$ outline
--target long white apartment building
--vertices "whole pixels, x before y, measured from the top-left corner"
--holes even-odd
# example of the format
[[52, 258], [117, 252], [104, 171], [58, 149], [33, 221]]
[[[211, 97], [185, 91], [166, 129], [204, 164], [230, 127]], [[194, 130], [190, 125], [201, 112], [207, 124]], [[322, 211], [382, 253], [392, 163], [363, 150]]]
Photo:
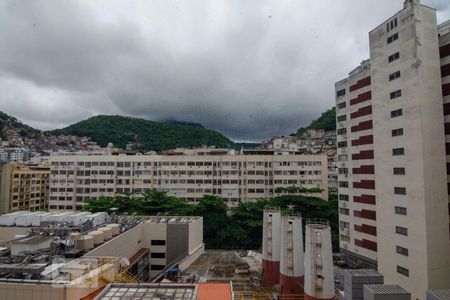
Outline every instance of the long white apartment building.
[[369, 33], [370, 59], [363, 62], [344, 79], [336, 83], [337, 128], [339, 181], [340, 246], [348, 262], [356, 266], [375, 267], [385, 277], [385, 282], [398, 284], [410, 292], [413, 299], [424, 299], [427, 290], [450, 288], [449, 203], [446, 166], [446, 151], [450, 154], [450, 139], [445, 135], [450, 133], [450, 116], [450, 77], [450, 39], [448, 22], [438, 27], [435, 10], [423, 5], [417, 0], [406, 0], [402, 10], [392, 16]]
[[151, 189], [156, 189], [168, 192], [168, 194], [194, 202], [198, 200], [204, 195], [214, 195], [223, 198], [229, 206], [235, 206], [239, 203], [253, 199], [273, 197], [285, 193], [277, 188], [295, 186], [309, 189], [318, 188], [323, 191], [307, 195], [328, 199], [328, 182], [327, 157], [323, 155], [278, 155], [271, 151], [251, 151], [240, 153], [223, 149], [200, 149], [192, 150], [171, 151], [169, 155], [113, 155], [105, 153], [60, 153], [51, 156], [49, 210], [82, 210], [83, 201], [91, 197], [112, 196], [122, 193], [141, 193]]

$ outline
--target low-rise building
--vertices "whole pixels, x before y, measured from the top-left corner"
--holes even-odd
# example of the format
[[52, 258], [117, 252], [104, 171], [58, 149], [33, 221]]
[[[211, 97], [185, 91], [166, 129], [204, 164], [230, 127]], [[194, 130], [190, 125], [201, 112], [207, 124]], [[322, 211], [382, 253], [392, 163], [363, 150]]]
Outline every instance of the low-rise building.
[[54, 210], [82, 210], [83, 201], [90, 197], [111, 196], [122, 193], [141, 193], [151, 189], [157, 189], [166, 192], [170, 195], [196, 202], [205, 195], [215, 195], [224, 199], [229, 206], [235, 206], [240, 202], [244, 202], [252, 199], [272, 197], [278, 195], [277, 188], [296, 186], [310, 189], [315, 188], [321, 190], [313, 195], [328, 200], [328, 178], [327, 157], [323, 155], [300, 155], [278, 154], [274, 151], [262, 150], [245, 151], [236, 153], [232, 150], [222, 149], [178, 149], [167, 151], [165, 155], [129, 155], [123, 154], [117, 155], [101, 152], [61, 153], [52, 155], [50, 159], [51, 167], [49, 209]]

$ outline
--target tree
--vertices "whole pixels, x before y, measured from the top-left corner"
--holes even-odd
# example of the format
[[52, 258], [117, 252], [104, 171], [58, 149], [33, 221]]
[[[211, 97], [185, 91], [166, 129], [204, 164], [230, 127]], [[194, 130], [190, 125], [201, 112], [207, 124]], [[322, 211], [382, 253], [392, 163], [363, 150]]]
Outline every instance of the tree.
[[227, 207], [223, 200], [215, 196], [208, 195], [204, 195], [196, 205], [193, 211], [194, 215], [203, 216], [204, 232], [204, 237], [205, 243], [208, 248], [224, 248], [224, 242], [220, 239], [218, 234], [228, 225]]

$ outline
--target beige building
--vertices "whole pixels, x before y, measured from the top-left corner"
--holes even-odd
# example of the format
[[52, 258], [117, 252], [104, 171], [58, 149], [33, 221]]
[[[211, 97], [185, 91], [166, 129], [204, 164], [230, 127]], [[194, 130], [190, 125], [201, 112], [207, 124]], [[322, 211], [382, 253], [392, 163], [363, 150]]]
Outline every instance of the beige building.
[[[450, 110], [446, 105], [450, 89], [448, 78], [449, 66], [448, 26], [442, 26], [439, 38], [435, 10], [421, 4], [416, 0], [409, 0], [404, 2], [404, 8], [369, 33], [370, 49], [370, 61], [365, 61], [345, 79], [336, 83], [340, 216], [340, 247], [350, 263], [366, 266], [377, 266], [386, 283], [396, 283], [412, 293], [412, 299], [424, 299], [427, 290], [450, 288], [450, 263], [448, 201], [444, 125]], [[445, 124], [446, 133], [450, 133]]]
[[48, 209], [48, 200], [49, 182], [50, 168], [45, 166], [33, 166], [13, 164], [8, 162], [0, 162], [0, 214], [22, 210], [35, 211]]
[[83, 201], [90, 197], [113, 196], [119, 193], [129, 192], [140, 193], [150, 189], [156, 189], [168, 192], [168, 194], [194, 202], [204, 195], [215, 195], [224, 199], [229, 206], [235, 206], [240, 202], [258, 198], [266, 198], [278, 195], [276, 188], [294, 186], [309, 188], [319, 188], [324, 191], [311, 195], [328, 199], [328, 180], [327, 159], [325, 155], [277, 155], [272, 151], [261, 151], [238, 153], [222, 149], [198, 149], [196, 150], [176, 150], [163, 155], [112, 155], [104, 153], [67, 153], [52, 155], [50, 159], [51, 166], [49, 208], [56, 209], [80, 210], [83, 206]]

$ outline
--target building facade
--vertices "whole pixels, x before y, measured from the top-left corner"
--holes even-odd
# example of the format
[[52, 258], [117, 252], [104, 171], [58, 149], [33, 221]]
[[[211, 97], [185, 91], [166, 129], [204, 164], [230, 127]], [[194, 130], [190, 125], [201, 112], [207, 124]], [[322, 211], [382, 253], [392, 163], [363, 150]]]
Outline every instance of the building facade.
[[7, 162], [0, 162], [0, 214], [22, 210], [35, 211], [48, 209], [49, 183], [50, 168], [45, 166], [36, 166], [18, 165]]
[[169, 155], [113, 155], [65, 154], [53, 155], [50, 159], [51, 168], [50, 183], [50, 209], [59, 209], [80, 210], [83, 206], [83, 201], [90, 197], [111, 196], [121, 193], [140, 193], [150, 189], [156, 189], [168, 192], [168, 194], [194, 202], [200, 199], [203, 195], [215, 195], [224, 199], [229, 206], [236, 206], [238, 203], [252, 199], [272, 197], [281, 194], [277, 188], [294, 186], [306, 188], [320, 188], [323, 192], [310, 194], [328, 200], [328, 180], [327, 159], [325, 155], [285, 155], [237, 154], [223, 150], [216, 149], [215, 151], [193, 150], [182, 152], [174, 152]]
[[369, 33], [370, 59], [350, 73], [348, 78], [336, 83], [340, 216], [340, 245], [349, 262], [361, 266], [376, 266], [387, 282], [398, 284], [410, 292], [415, 299], [424, 299], [426, 290], [450, 287], [450, 265], [448, 195], [446, 165], [446, 134], [450, 132], [444, 122], [450, 109], [446, 109], [450, 87], [447, 80], [449, 65], [448, 57], [449, 51], [444, 40], [445, 32], [439, 38], [435, 10], [421, 4], [416, 0], [409, 0], [404, 2], [404, 8]]

